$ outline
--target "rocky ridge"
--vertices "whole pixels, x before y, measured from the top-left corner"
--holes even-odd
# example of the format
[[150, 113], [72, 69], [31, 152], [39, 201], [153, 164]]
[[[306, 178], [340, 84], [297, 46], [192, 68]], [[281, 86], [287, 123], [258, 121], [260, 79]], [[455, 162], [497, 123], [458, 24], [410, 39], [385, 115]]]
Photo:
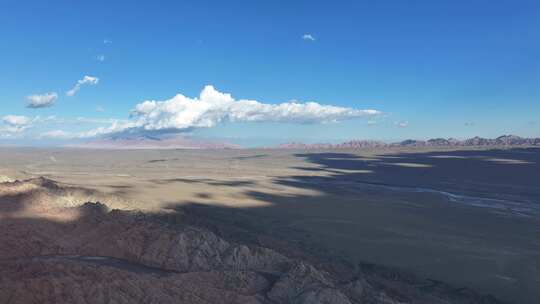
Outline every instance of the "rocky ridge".
[[[491, 297], [481, 296], [467, 289], [456, 289], [439, 282], [423, 281], [373, 266], [358, 270], [334, 271], [340, 267], [326, 267], [316, 258], [285, 246], [269, 246], [272, 242], [245, 241], [226, 231], [242, 229], [205, 218], [195, 218], [197, 214], [181, 208], [174, 211], [152, 214], [121, 210], [111, 210], [101, 202], [67, 205], [57, 197], [73, 192], [69, 187], [44, 178], [34, 180], [0, 183], [0, 303], [7, 303], [388, 303], [500, 303]], [[272, 238], [255, 234], [246, 239]], [[254, 233], [249, 231], [241, 231], [245, 236]], [[211, 226], [220, 228], [213, 232]]]

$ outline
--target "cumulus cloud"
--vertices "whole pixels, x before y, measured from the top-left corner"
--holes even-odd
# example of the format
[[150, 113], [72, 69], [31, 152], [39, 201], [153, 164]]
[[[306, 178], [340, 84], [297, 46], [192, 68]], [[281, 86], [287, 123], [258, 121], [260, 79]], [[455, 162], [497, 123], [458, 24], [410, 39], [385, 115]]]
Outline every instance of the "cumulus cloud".
[[83, 79], [78, 80], [74, 87], [70, 90], [66, 92], [66, 95], [69, 96], [73, 96], [80, 90], [81, 86], [86, 85], [94, 85], [98, 84], [99, 80], [97, 77], [89, 76], [84, 76]]
[[132, 134], [141, 133], [175, 133], [186, 132], [195, 128], [210, 128], [224, 122], [275, 122], [313, 124], [318, 123], [329, 123], [352, 119], [363, 118], [371, 119], [379, 116], [382, 112], [372, 109], [361, 109], [320, 104], [315, 102], [304, 102], [293, 101], [277, 104], [264, 103], [255, 100], [241, 99], [234, 99], [230, 94], [217, 91], [214, 87], [209, 85], [202, 90], [198, 97], [192, 98], [179, 94], [167, 100], [161, 101], [150, 100], [141, 102], [134, 107], [128, 120], [87, 118], [81, 117], [74, 119], [63, 119], [52, 116], [44, 118], [38, 117], [30, 118], [22, 116], [9, 115], [2, 118], [3, 123], [13, 130], [23, 131], [34, 124], [79, 124], [83, 123], [94, 124], [102, 124], [103, 126], [81, 132], [75, 132], [60, 130], [54, 130], [41, 133], [40, 138], [88, 138], [112, 134], [128, 133]]
[[303, 40], [310, 41], [314, 41], [316, 40], [314, 36], [311, 34], [304, 34], [302, 37]]
[[209, 85], [204, 88], [198, 98], [190, 98], [179, 94], [168, 100], [162, 101], [145, 101], [137, 105], [133, 111], [131, 117], [130, 128], [137, 128], [147, 130], [187, 130], [193, 128], [206, 128], [213, 127], [222, 122], [282, 122], [305, 123], [325, 123], [357, 118], [375, 116], [380, 114], [378, 110], [368, 109], [358, 109], [328, 105], [324, 105], [314, 102], [301, 103], [294, 101], [277, 104], [262, 103], [258, 101], [242, 99], [236, 101], [230, 94], [218, 92], [214, 87]]
[[53, 105], [57, 99], [59, 95], [55, 92], [50, 92], [50, 93], [30, 95], [26, 97], [28, 103], [27, 106], [29, 108], [40, 108], [49, 107]]

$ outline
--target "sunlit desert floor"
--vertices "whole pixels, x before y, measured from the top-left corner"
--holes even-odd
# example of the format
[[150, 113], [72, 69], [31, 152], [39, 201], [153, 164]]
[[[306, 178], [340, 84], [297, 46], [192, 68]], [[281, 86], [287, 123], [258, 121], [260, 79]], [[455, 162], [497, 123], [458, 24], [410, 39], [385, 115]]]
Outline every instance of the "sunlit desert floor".
[[[423, 277], [446, 282], [495, 296], [511, 303], [534, 303], [540, 296], [540, 149], [444, 150], [370, 150], [366, 151], [222, 150], [211, 151], [181, 150], [98, 151], [70, 149], [42, 149], [2, 148], [0, 152], [0, 181], [44, 177], [69, 187], [92, 190], [85, 193], [84, 200], [105, 203], [109, 208], [150, 212], [167, 212], [187, 207], [198, 215], [296, 243], [299, 247], [328, 258], [396, 267]], [[17, 214], [26, 217], [35, 210], [19, 210]], [[68, 199], [65, 204], [81, 204]], [[62, 213], [61, 217], [69, 217], [70, 213]], [[56, 218], [67, 222], [70, 218]]]

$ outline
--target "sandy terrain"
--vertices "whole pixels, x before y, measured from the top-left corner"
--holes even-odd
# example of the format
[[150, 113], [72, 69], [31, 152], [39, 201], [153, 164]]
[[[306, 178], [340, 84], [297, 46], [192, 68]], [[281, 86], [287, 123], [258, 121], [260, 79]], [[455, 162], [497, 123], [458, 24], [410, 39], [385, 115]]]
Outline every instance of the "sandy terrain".
[[[233, 247], [267, 235], [272, 241], [262, 244], [259, 238], [255, 244], [263, 248], [270, 248], [274, 254], [294, 259], [287, 267], [271, 272], [279, 277], [291, 276], [300, 255], [301, 264], [329, 271], [328, 277], [317, 291], [321, 297], [342, 297], [353, 303], [357, 301], [340, 281], [339, 264], [366, 273], [367, 263], [396, 267], [423, 278], [445, 281], [458, 288], [467, 287], [485, 294], [492, 294], [510, 303], [534, 303], [540, 296], [540, 185], [540, 149], [440, 151], [415, 150], [351, 151], [232, 150], [212, 151], [183, 150], [171, 151], [114, 151], [19, 149], [0, 149], [0, 182], [45, 177], [56, 182], [22, 183], [16, 188], [3, 189], [0, 225], [4, 231], [33, 219], [30, 226], [55, 224], [54, 231], [67, 236], [74, 222], [84, 226], [86, 214], [82, 205], [88, 201], [105, 203], [109, 209], [140, 210], [147, 214], [190, 214], [182, 220], [209, 233], [215, 233]], [[64, 237], [70, 239], [35, 255], [40, 256], [49, 250], [57, 256], [52, 259], [32, 259], [30, 263], [22, 262], [16, 252], [2, 257], [17, 260], [9, 263], [11, 269], [20, 263], [41, 269], [59, 264], [53, 259], [61, 259], [67, 282], [79, 276], [82, 268], [94, 265], [80, 262], [96, 256], [121, 259], [108, 261], [105, 266], [124, 265], [120, 277], [134, 276], [125, 267], [157, 267], [163, 271], [162, 263], [151, 259], [144, 265], [127, 266], [121, 263], [140, 263], [140, 257], [129, 260], [129, 254], [114, 256], [117, 247], [99, 252], [72, 247], [79, 234]], [[279, 282], [263, 276], [260, 286], [251, 286], [250, 293], [233, 291], [229, 302], [243, 302], [239, 296], [248, 294], [253, 301], [267, 301], [270, 294], [268, 290]], [[370, 282], [362, 299], [415, 299], [419, 296], [409, 290], [412, 286], [436, 286], [414, 283], [398, 289], [403, 293], [393, 298], [384, 282], [384, 297]], [[170, 293], [185, 294], [185, 290], [174, 290], [175, 282], [187, 278], [175, 277], [162, 283]], [[28, 192], [43, 193], [39, 204], [22, 200]], [[153, 276], [139, 280], [140, 288], [155, 284]], [[242, 270], [256, 274], [265, 269], [260, 265], [250, 268], [244, 265]], [[287, 291], [278, 291], [274, 301], [285, 301]], [[51, 187], [61, 187], [61, 195], [49, 196]], [[340, 292], [330, 295], [323, 292], [326, 287]], [[439, 303], [460, 303], [457, 297]], [[2, 252], [15, 247], [4, 242]], [[430, 296], [445, 298], [431, 289]], [[331, 264], [333, 271], [325, 269], [325, 263]], [[225, 288], [210, 284], [204, 288]], [[100, 243], [96, 235], [88, 239]], [[14, 275], [9, 270], [2, 277]], [[44, 236], [43, 243], [51, 242]], [[66, 255], [78, 257], [66, 259]]]

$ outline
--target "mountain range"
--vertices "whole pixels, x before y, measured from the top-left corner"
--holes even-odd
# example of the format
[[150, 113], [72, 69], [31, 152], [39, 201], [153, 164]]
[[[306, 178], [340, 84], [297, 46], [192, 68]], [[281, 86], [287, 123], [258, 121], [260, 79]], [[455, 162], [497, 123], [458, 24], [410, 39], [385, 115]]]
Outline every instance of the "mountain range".
[[228, 143], [209, 140], [205, 140], [184, 136], [169, 136], [131, 135], [115, 135], [101, 138], [71, 146], [69, 147], [97, 149], [231, 149], [240, 148], [240, 146]]
[[380, 141], [368, 140], [354, 140], [336, 144], [325, 143], [311, 144], [300, 143], [296, 142], [278, 145], [277, 149], [351, 149], [374, 148], [397, 147], [462, 147], [485, 146], [540, 146], [540, 138], [525, 138], [514, 135], [504, 135], [496, 138], [489, 138], [475, 137], [463, 140], [451, 138], [437, 138], [426, 140], [418, 140], [408, 139], [403, 141], [392, 143], [388, 143]]
[[[463, 140], [451, 138], [437, 138], [426, 140], [420, 140], [408, 139], [403, 141], [391, 143], [373, 140], [353, 140], [337, 144], [325, 143], [320, 143], [310, 144], [298, 142], [293, 142], [267, 148], [272, 149], [355, 149], [378, 148], [409, 147], [449, 147], [512, 146], [540, 146], [540, 138], [526, 138], [513, 135], [504, 135], [496, 138], [489, 138], [475, 137]], [[184, 136], [118, 135], [104, 137], [75, 145], [70, 145], [70, 147], [97, 149], [239, 149], [243, 147], [230, 143], [213, 140], [207, 140]]]

